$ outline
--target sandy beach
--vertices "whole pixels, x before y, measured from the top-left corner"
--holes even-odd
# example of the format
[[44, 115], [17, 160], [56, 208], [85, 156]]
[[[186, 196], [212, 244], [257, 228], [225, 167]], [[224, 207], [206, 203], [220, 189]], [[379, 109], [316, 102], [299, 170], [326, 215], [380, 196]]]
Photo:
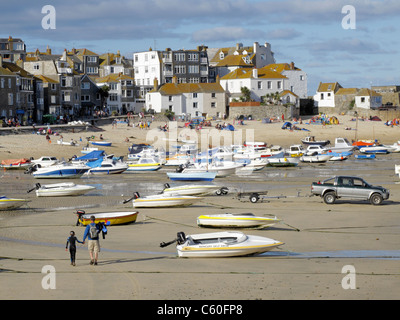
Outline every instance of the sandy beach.
[[[71, 266], [65, 244], [70, 230], [74, 230], [79, 240], [83, 237], [84, 228], [76, 225], [75, 211], [82, 208], [87, 212], [132, 210], [131, 203], [123, 204], [122, 200], [130, 197], [134, 191], [159, 192], [167, 180], [165, 168], [153, 173], [127, 174], [99, 178], [95, 177], [78, 179], [80, 183], [96, 185], [97, 190], [84, 196], [56, 198], [37, 198], [35, 194], [25, 192], [39, 181], [21, 170], [2, 171], [0, 193], [11, 197], [29, 199], [28, 205], [17, 210], [0, 213], [0, 300], [36, 299], [41, 300], [98, 299], [123, 300], [180, 300], [294, 300], [303, 299], [326, 300], [396, 300], [400, 298], [399, 235], [400, 179], [394, 172], [394, 164], [400, 164], [400, 154], [379, 155], [375, 161], [365, 162], [350, 159], [340, 163], [302, 164], [295, 168], [265, 168], [253, 177], [233, 176], [214, 180], [217, 185], [247, 189], [267, 188], [270, 199], [255, 204], [238, 200], [234, 191], [224, 196], [207, 196], [191, 207], [174, 209], [140, 209], [137, 223], [110, 227], [106, 239], [100, 239], [102, 248], [98, 266], [90, 266], [87, 246], [78, 245], [77, 266]], [[263, 230], [242, 230], [243, 232], [279, 240], [285, 243], [280, 248], [258, 256], [236, 258], [190, 259], [178, 258], [174, 245], [161, 249], [158, 243], [174, 239], [180, 230], [188, 234], [216, 231], [197, 227], [196, 218], [203, 213], [221, 213], [226, 212], [251, 212], [258, 215], [272, 215], [281, 219], [282, 223]], [[0, 160], [14, 158], [38, 158], [45, 155], [68, 159], [74, 155], [79, 155], [87, 137], [103, 135], [104, 139], [112, 142], [112, 146], [103, 149], [108, 153], [126, 157], [131, 143], [154, 142], [148, 139], [158, 135], [159, 144], [172, 137], [154, 128], [165, 123], [154, 122], [150, 130], [129, 127], [124, 124], [102, 126], [103, 131], [61, 132], [64, 141], [78, 140], [79, 146], [62, 146], [57, 144], [58, 136], [53, 136], [50, 144], [43, 135], [28, 134], [0, 135]], [[351, 121], [352, 117], [336, 115], [340, 124], [323, 126], [304, 123], [297, 126], [308, 130], [282, 130], [282, 122], [264, 124], [259, 121], [246, 121], [244, 126], [235, 125], [236, 130], [242, 130], [242, 142], [252, 134], [255, 141], [262, 141], [287, 148], [308, 135], [312, 135], [321, 140], [328, 139], [332, 142], [338, 137], [365, 139], [377, 139], [384, 144], [392, 144], [400, 139], [400, 127], [386, 127], [383, 122]], [[381, 185], [390, 189], [391, 197], [380, 206], [375, 206], [363, 201], [339, 201], [333, 205], [326, 205], [320, 197], [310, 197], [310, 183], [340, 174], [354, 174], [375, 185]], [[44, 289], [42, 268], [49, 265], [55, 268], [56, 289]], [[356, 289], [343, 289], [342, 280], [348, 275], [345, 266], [354, 266]], [[178, 123], [178, 136], [184, 124]]]

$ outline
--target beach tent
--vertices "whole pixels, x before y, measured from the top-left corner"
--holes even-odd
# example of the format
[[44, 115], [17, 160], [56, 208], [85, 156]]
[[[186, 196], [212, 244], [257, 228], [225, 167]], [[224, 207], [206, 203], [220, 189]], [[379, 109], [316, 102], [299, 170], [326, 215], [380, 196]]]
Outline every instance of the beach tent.
[[371, 121], [383, 121], [377, 116], [373, 116], [375, 117], [370, 118]]
[[235, 131], [235, 129], [233, 125], [228, 125], [225, 129], [224, 127], [225, 130], [234, 131]]
[[285, 122], [283, 126], [282, 125], [282, 129], [291, 129], [292, 128], [292, 124], [289, 122]]
[[339, 124], [339, 120], [334, 116], [333, 116], [329, 118], [329, 123], [332, 124]]

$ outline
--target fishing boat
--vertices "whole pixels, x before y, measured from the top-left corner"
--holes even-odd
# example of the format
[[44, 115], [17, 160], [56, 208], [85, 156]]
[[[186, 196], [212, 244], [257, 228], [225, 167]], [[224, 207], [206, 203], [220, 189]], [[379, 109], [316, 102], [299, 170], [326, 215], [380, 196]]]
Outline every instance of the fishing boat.
[[56, 164], [60, 164], [58, 163], [62, 162], [55, 157], [53, 156], [43, 156], [37, 159], [32, 159], [31, 162], [32, 164], [37, 165], [41, 167], [46, 167], [51, 166]]
[[197, 218], [197, 222], [198, 226], [203, 227], [240, 228], [269, 227], [281, 221], [276, 217], [262, 217], [256, 216], [251, 213], [223, 213], [225, 214], [205, 215], [201, 215]]
[[178, 195], [180, 194], [171, 195], [165, 194], [151, 195], [144, 197], [140, 197], [139, 193], [135, 192], [133, 198], [126, 200], [122, 203], [126, 203], [132, 200], [133, 208], [146, 208], [169, 207], [180, 207], [189, 206], [196, 202], [201, 200], [200, 197]]
[[345, 138], [340, 137], [335, 139], [335, 144], [333, 147], [329, 147], [329, 151], [330, 150], [333, 152], [341, 153], [342, 152], [351, 152], [357, 148], [350, 143], [346, 138]]
[[176, 194], [192, 196], [202, 196], [211, 194], [216, 192], [222, 189], [220, 186], [212, 185], [184, 185], [172, 187], [167, 183], [164, 184], [164, 190], [163, 188], [162, 194], [168, 195], [172, 195]]
[[314, 136], [308, 136], [303, 139], [301, 139], [302, 143], [309, 146], [312, 145], [316, 145], [325, 146], [331, 143], [330, 142], [329, 140], [316, 140]]
[[77, 225], [81, 224], [85, 226], [91, 223], [91, 217], [94, 216], [96, 224], [100, 222], [107, 223], [110, 225], [116, 225], [127, 224], [136, 222], [139, 212], [135, 211], [117, 212], [110, 212], [90, 213], [86, 213], [82, 210], [79, 210], [75, 213], [78, 217]]
[[294, 157], [281, 157], [277, 158], [268, 158], [268, 165], [266, 166], [273, 167], [293, 167], [298, 166], [299, 162], [299, 159]]
[[45, 178], [49, 179], [56, 178], [79, 178], [91, 168], [82, 163], [75, 163], [75, 164], [63, 162], [63, 163], [47, 167], [38, 168], [35, 166], [33, 166], [24, 173], [31, 173], [34, 178], [44, 179]]
[[167, 175], [170, 180], [175, 181], [213, 181], [215, 178], [217, 173], [215, 172], [167, 172]]
[[153, 157], [140, 157], [138, 160], [134, 161], [128, 161], [127, 164], [128, 165], [127, 172], [138, 171], [155, 171], [160, 169], [162, 164]]
[[355, 154], [355, 159], [364, 160], [372, 160], [376, 158], [375, 154], [357, 154], [356, 156]]
[[37, 197], [50, 197], [71, 196], [75, 196], [82, 195], [90, 191], [95, 189], [95, 187], [87, 185], [78, 185], [74, 183], [70, 183], [66, 182], [68, 183], [63, 183], [43, 185], [39, 183], [36, 184], [35, 188], [27, 191], [30, 192], [36, 190]]
[[228, 257], [245, 256], [259, 254], [272, 250], [272, 249], [284, 244], [283, 242], [259, 236], [247, 235], [241, 232], [233, 231], [197, 234], [186, 236], [183, 232], [179, 232], [177, 239], [167, 243], [163, 242], [159, 246], [164, 247], [175, 242], [177, 243], [176, 249], [179, 257], [198, 258]]
[[10, 159], [2, 160], [0, 166], [0, 168], [11, 170], [18, 169], [26, 169], [32, 165], [31, 160], [29, 159], [23, 158], [19, 158], [21, 159]]
[[2, 195], [4, 196], [0, 196], [0, 210], [9, 210], [18, 208], [24, 205], [30, 201], [24, 199], [8, 198], [9, 197]]
[[93, 145], [101, 146], [103, 147], [107, 146], [111, 146], [112, 144], [112, 142], [104, 141], [91, 141], [90, 143]]
[[332, 158], [332, 156], [328, 154], [309, 153], [307, 153], [302, 156], [298, 159], [302, 162], [313, 163], [324, 163], [328, 161]]

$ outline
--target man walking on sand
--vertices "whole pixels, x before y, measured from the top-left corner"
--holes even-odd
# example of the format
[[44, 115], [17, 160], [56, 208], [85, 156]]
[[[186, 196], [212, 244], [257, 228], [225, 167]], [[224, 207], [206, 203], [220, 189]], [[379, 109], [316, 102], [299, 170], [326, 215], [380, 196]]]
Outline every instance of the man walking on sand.
[[91, 223], [87, 225], [85, 230], [83, 239], [83, 243], [85, 243], [86, 238], [88, 238], [88, 248], [90, 256], [90, 265], [97, 265], [98, 255], [98, 254], [100, 250], [99, 238], [99, 234], [101, 230], [99, 230], [95, 222], [95, 217], [91, 215], [90, 221], [91, 219]]

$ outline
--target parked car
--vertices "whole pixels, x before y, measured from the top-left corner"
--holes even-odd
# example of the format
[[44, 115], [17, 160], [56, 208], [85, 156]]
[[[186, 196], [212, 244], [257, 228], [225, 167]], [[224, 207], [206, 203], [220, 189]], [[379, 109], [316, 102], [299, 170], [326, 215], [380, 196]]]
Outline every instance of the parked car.
[[345, 198], [363, 200], [367, 200], [374, 205], [380, 205], [385, 200], [389, 199], [390, 194], [389, 190], [381, 186], [372, 186], [361, 178], [352, 176], [336, 176], [321, 182], [313, 182], [311, 186], [311, 192], [313, 195], [322, 197], [326, 204], [334, 204], [337, 198]]

